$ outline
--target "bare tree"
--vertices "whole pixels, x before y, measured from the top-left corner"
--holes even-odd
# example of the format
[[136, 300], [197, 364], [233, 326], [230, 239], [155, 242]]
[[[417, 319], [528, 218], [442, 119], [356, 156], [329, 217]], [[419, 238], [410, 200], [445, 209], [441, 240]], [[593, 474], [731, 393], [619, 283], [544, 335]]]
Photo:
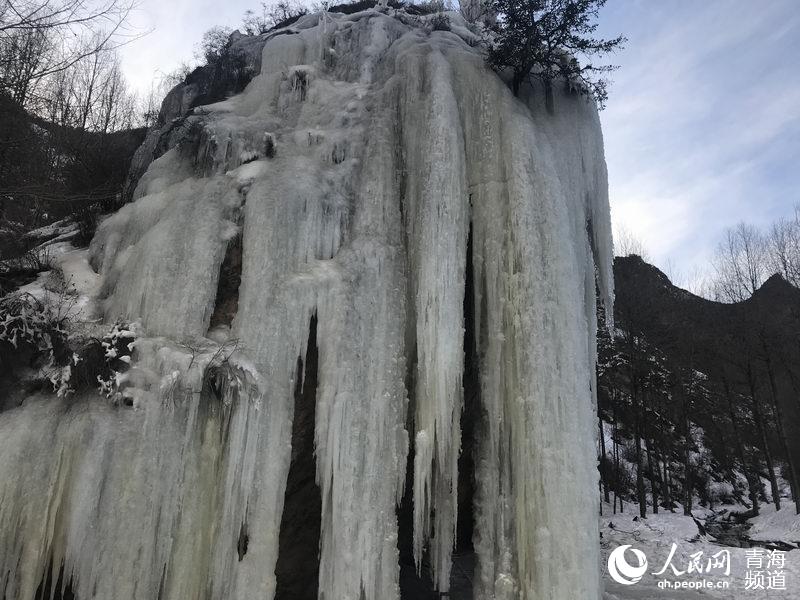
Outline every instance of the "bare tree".
[[87, 224], [96, 217], [100, 204], [107, 205], [117, 191], [135, 135], [106, 135], [133, 125], [135, 99], [126, 86], [115, 47], [129, 39], [123, 30], [125, 18], [134, 5], [132, 0], [0, 0], [0, 144], [0, 201], [23, 221], [33, 227], [64, 213], [85, 214]]
[[229, 40], [233, 30], [228, 27], [215, 26], [206, 31], [203, 36], [198, 48], [196, 48], [195, 53], [196, 59], [208, 63], [212, 63], [219, 60], [228, 45]]
[[686, 269], [680, 269], [672, 259], [667, 259], [663, 269], [665, 273], [673, 284], [678, 287], [688, 291], [694, 295], [708, 299], [714, 299], [714, 286], [707, 269], [703, 266], [695, 264]]
[[184, 62], [176, 70], [166, 73], [160, 73], [158, 77], [151, 81], [151, 85], [147, 93], [142, 97], [138, 99], [138, 105], [137, 110], [139, 114], [138, 122], [148, 128], [154, 126], [158, 121], [162, 101], [172, 88], [183, 82], [194, 68], [188, 63]]
[[769, 268], [771, 272], [778, 273], [795, 286], [800, 287], [800, 205], [796, 205], [793, 216], [789, 218], [781, 218], [772, 225], [767, 235], [767, 247]]
[[4, 91], [16, 102], [27, 109], [37, 108], [35, 91], [44, 79], [69, 68], [90, 56], [125, 44], [139, 36], [128, 30], [126, 23], [131, 12], [136, 6], [136, 0], [102, 0], [92, 3], [85, 0], [0, 0], [0, 91]]
[[13, 35], [0, 36], [0, 89], [4, 90], [13, 101], [20, 105], [26, 105], [29, 98], [35, 91], [37, 80], [35, 75], [44, 65], [48, 63], [53, 52], [52, 44], [45, 30], [30, 30], [13, 31]]
[[106, 133], [132, 127], [136, 120], [136, 99], [124, 79], [119, 58], [115, 50], [102, 50], [91, 55], [67, 69], [51, 76], [41, 90], [41, 107], [38, 112], [55, 124], [82, 130]]
[[683, 282], [682, 287], [697, 296], [709, 299], [713, 299], [713, 285], [709, 274], [707, 268], [697, 265], [693, 265], [683, 276]]
[[614, 237], [614, 252], [616, 256], [629, 256], [636, 255], [646, 261], [650, 259], [649, 254], [640, 238], [624, 226], [619, 226], [616, 231]]
[[712, 263], [715, 272], [714, 287], [716, 300], [725, 302], [739, 302], [747, 299], [757, 290], [766, 279], [768, 254], [766, 239], [756, 227], [740, 222], [736, 227], [727, 229], [724, 238], [718, 247]]
[[121, 69], [119, 58], [115, 55], [109, 66], [103, 84], [96, 114], [97, 118], [95, 125], [96, 129], [105, 133], [116, 130], [128, 129], [134, 126], [136, 118], [136, 95], [129, 91]]
[[[261, 2], [259, 11], [247, 10], [242, 19], [242, 25], [245, 32], [249, 35], [258, 35], [266, 32], [280, 24], [307, 14], [308, 9], [301, 4], [290, 0], [280, 0], [273, 3]], [[322, 5], [320, 9], [325, 8], [327, 11], [326, 5]]]
[[120, 21], [118, 17], [127, 15], [133, 5], [122, 4], [116, 0], [108, 0], [104, 2], [88, 3], [84, 0], [3, 0], [0, 4], [0, 31], [53, 29], [76, 28], [90, 26], [100, 21], [115, 23]]

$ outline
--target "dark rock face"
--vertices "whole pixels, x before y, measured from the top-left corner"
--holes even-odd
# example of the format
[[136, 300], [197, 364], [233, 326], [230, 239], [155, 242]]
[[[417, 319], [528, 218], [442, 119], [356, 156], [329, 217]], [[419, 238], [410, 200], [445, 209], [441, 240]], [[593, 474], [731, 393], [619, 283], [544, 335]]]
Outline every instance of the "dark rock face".
[[210, 320], [210, 329], [221, 325], [230, 327], [238, 307], [238, 300], [242, 266], [242, 235], [238, 235], [229, 242], [224, 259], [221, 265], [217, 296], [215, 300], [215, 307]]
[[292, 429], [292, 451], [279, 538], [278, 558], [275, 569], [276, 583], [275, 600], [316, 600], [318, 595], [319, 549], [322, 502], [320, 490], [316, 483], [316, 465], [314, 446], [318, 353], [316, 342], [316, 317], [312, 317], [305, 364], [298, 358], [298, 376], [295, 389], [295, 405]]
[[217, 102], [242, 91], [254, 76], [259, 73], [261, 66], [261, 51], [266, 41], [264, 36], [247, 36], [235, 31], [229, 39], [228, 46], [217, 61], [198, 67], [187, 76], [185, 81], [172, 88], [162, 102], [157, 122], [148, 132], [144, 141], [134, 154], [121, 196], [121, 204], [133, 201], [137, 184], [151, 162], [190, 137], [195, 119], [189, 117], [195, 106]]

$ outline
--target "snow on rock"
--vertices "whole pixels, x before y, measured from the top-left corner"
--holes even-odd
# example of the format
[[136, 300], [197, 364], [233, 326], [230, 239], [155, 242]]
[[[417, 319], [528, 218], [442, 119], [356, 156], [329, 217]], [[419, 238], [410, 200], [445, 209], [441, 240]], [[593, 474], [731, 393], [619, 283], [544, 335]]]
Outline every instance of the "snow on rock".
[[[46, 569], [61, 567], [77, 598], [272, 598], [285, 487], [289, 466], [298, 357], [305, 357], [313, 315], [319, 355], [315, 436], [317, 476], [322, 498], [319, 598], [381, 600], [399, 597], [396, 507], [404, 493], [407, 455], [413, 450], [414, 546], [418, 562], [428, 548], [438, 590], [447, 591], [456, 524], [464, 352], [478, 353], [482, 420], [476, 425], [475, 598], [596, 599], [600, 595], [593, 398], [595, 282], [608, 303], [612, 293], [610, 226], [601, 133], [596, 110], [586, 98], [556, 90], [552, 111], [539, 91], [520, 102], [458, 35], [422, 28], [406, 15], [369, 10], [354, 15], [312, 14], [264, 43], [260, 72], [240, 95], [195, 110], [189, 118], [196, 134], [151, 163], [129, 204], [102, 223], [91, 245], [89, 263], [101, 276], [96, 299], [106, 321], [141, 322], [131, 369], [120, 383], [136, 410], [121, 410], [88, 398], [73, 398], [70, 405], [36, 397], [0, 417], [0, 587], [8, 598], [32, 599]], [[221, 265], [241, 230], [241, 280], [233, 322], [211, 328]], [[79, 254], [61, 262], [86, 288], [96, 285]], [[474, 321], [465, 323], [466, 270], [473, 274]], [[464, 348], [465, 326], [475, 331], [476, 349]], [[247, 530], [246, 553], [237, 552], [237, 539]]]

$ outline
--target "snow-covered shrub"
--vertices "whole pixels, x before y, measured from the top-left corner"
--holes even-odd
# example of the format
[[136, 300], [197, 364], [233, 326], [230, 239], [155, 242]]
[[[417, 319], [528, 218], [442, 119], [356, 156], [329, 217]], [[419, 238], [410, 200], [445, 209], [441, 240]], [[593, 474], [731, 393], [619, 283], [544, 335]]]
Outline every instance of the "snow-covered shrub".
[[444, 0], [429, 0], [416, 3], [406, 3], [404, 7], [406, 11], [412, 14], [425, 15], [440, 13], [452, 9], [449, 3]]
[[433, 31], [450, 31], [451, 28], [449, 19], [447, 15], [442, 13], [438, 13], [433, 16], [430, 22], [431, 27]]
[[[48, 352], [57, 356], [58, 360], [64, 358], [63, 352], [66, 348], [66, 328], [70, 306], [59, 301], [54, 304], [46, 301], [41, 301], [29, 293], [10, 294], [0, 300], [0, 346], [4, 346], [5, 352], [21, 350], [24, 346], [39, 352]], [[4, 353], [0, 349], [0, 363]]]
[[6, 368], [12, 364], [23, 365], [33, 369], [33, 381], [48, 384], [58, 397], [65, 397], [83, 389], [98, 388], [100, 392], [115, 401], [119, 400], [121, 374], [128, 369], [136, 335], [132, 325], [117, 322], [101, 339], [94, 338], [88, 339], [70, 335], [70, 312], [76, 300], [65, 283], [56, 295], [47, 294], [42, 300], [28, 293], [13, 294], [0, 299], [0, 365]]
[[65, 396], [71, 393], [70, 381], [71, 369], [74, 364], [73, 353], [69, 346], [67, 330], [70, 312], [75, 301], [67, 285], [62, 283], [60, 290], [54, 295], [48, 294], [41, 300], [29, 293], [13, 294], [0, 299], [0, 364], [7, 365], [12, 363], [29, 362], [27, 366], [37, 368], [38, 378], [50, 382], [55, 392], [60, 396]]
[[117, 322], [107, 334], [100, 341], [100, 345], [103, 351], [103, 369], [96, 377], [99, 392], [107, 398], [116, 403], [126, 403], [126, 399], [123, 393], [124, 374], [128, 369], [130, 365], [137, 335], [135, 324]]

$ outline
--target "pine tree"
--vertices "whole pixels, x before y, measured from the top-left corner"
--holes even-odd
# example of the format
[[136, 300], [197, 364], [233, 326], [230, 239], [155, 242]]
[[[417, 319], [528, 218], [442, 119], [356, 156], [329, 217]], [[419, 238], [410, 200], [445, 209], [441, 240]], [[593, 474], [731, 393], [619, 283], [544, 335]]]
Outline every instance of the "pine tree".
[[495, 37], [488, 56], [489, 64], [497, 71], [512, 69], [512, 89], [516, 95], [525, 81], [533, 77], [543, 82], [547, 88], [557, 79], [561, 79], [593, 97], [602, 107], [607, 97], [607, 82], [602, 75], [616, 69], [610, 65], [580, 64], [579, 59], [588, 60], [590, 56], [602, 55], [620, 48], [626, 40], [621, 36], [608, 40], [594, 37], [598, 12], [607, 0], [489, 0], [490, 6], [496, 17], [494, 28]]

